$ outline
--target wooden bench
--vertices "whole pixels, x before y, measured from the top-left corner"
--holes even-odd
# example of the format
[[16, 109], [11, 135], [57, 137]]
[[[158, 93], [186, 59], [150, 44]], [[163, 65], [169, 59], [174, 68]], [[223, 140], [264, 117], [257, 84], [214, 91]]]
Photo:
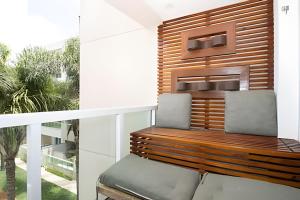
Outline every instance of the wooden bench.
[[187, 167], [192, 168], [201, 172], [212, 172], [235, 176], [245, 177], [260, 180], [287, 185], [300, 188], [300, 144], [297, 140], [284, 139], [267, 136], [259, 136], [239, 134], [226, 134], [222, 131], [196, 130], [183, 130], [152, 127], [132, 133], [131, 136], [131, 152], [140, 156], [151, 159], [165, 162]]
[[[224, 101], [224, 87], [218, 87], [215, 89], [207, 90], [199, 84], [209, 84], [214, 85], [227, 84], [239, 82], [237, 90], [249, 90], [249, 66], [241, 66], [237, 67], [211, 68], [197, 68], [172, 70], [171, 75], [171, 89], [172, 93], [190, 92], [194, 99], [200, 98], [207, 101], [206, 109], [202, 110], [196, 112], [198, 105], [193, 103], [192, 108], [192, 114], [196, 115], [204, 121], [203, 127], [193, 126], [193, 117], [192, 122], [193, 130], [184, 130], [161, 128], [148, 128], [131, 134], [131, 152], [143, 157], [192, 168], [201, 172], [212, 172], [255, 179], [297, 187], [300, 187], [300, 145], [298, 141], [267, 136], [260, 136], [240, 134], [225, 134], [223, 128], [211, 126], [218, 119], [220, 124], [224, 124], [224, 110], [217, 110], [211, 109], [210, 102], [215, 100]], [[214, 115], [218, 114], [217, 118]]]
[[[243, 177], [281, 184], [300, 188], [300, 144], [297, 140], [284, 139], [275, 137], [240, 134], [225, 133], [223, 129], [224, 121], [224, 96], [226, 88], [232, 88], [235, 90], [238, 81], [238, 86], [237, 90], [249, 90], [249, 66], [241, 66], [239, 67], [211, 68], [203, 68], [199, 69], [195, 68], [180, 70], [172, 70], [171, 75], [171, 93], [191, 93], [193, 97], [192, 114], [192, 130], [185, 130], [151, 127], [132, 133], [130, 142], [131, 146], [131, 153], [150, 159], [173, 164], [194, 169], [201, 173], [210, 172], [234, 176]], [[134, 197], [114, 189], [101, 186], [98, 191], [109, 196], [118, 199], [130, 199]]]

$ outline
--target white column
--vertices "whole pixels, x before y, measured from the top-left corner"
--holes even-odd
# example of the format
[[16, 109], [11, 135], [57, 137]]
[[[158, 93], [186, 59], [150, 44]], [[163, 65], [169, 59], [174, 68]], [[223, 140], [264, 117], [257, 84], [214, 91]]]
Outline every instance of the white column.
[[41, 124], [32, 124], [27, 126], [27, 143], [28, 147], [27, 154], [27, 199], [30, 200], [41, 200]]
[[116, 115], [116, 139], [115, 150], [115, 154], [116, 156], [115, 155], [116, 162], [120, 160], [121, 156], [121, 140], [122, 136], [124, 133], [124, 114], [120, 114]]
[[278, 136], [282, 138], [299, 139], [300, 113], [300, 85], [299, 87], [300, 79], [300, 42], [299, 38], [300, 32], [300, 2], [297, 0], [275, 0], [274, 13], [275, 43], [275, 90], [277, 94]]

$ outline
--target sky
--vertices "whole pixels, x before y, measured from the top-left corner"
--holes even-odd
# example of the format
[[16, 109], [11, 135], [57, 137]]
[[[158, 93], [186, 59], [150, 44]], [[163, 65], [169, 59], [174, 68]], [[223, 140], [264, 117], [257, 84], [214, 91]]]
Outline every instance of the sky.
[[11, 49], [13, 58], [17, 53], [21, 52], [23, 48], [30, 46], [49, 46], [75, 36], [79, 35], [80, 0], [0, 0], [0, 42], [5, 43]]

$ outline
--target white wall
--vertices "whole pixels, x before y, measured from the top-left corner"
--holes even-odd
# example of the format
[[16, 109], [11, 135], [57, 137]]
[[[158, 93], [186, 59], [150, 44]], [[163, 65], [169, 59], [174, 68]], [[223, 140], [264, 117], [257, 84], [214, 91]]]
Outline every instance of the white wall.
[[157, 74], [156, 76], [157, 61], [156, 57], [157, 53], [157, 31], [156, 27], [146, 29], [142, 26], [102, 0], [82, 0], [81, 7], [81, 31], [80, 35], [81, 43], [81, 65], [80, 78], [81, 82], [80, 93], [80, 104], [81, 108], [105, 107], [155, 104]]
[[[157, 84], [156, 85], [157, 77], [156, 73], [157, 69], [157, 25], [146, 28], [119, 11], [104, 0], [81, 0], [81, 24], [80, 29], [81, 51], [80, 88], [80, 108], [84, 109], [88, 108], [122, 106], [152, 105], [156, 104]], [[106, 169], [110, 166], [115, 163], [115, 133], [116, 127], [115, 120], [115, 116], [80, 120], [80, 199], [85, 200], [95, 199], [96, 195], [95, 187], [98, 176]], [[129, 153], [129, 133], [149, 126], [150, 120], [150, 114], [145, 112], [125, 115], [124, 135], [121, 138], [121, 157]]]
[[[299, 38], [300, 32], [300, 1], [296, 0], [274, 0], [274, 6], [275, 50], [275, 89], [277, 93], [278, 121], [278, 127], [279, 137], [285, 138], [298, 139], [299, 141], [300, 134], [299, 129], [300, 117], [299, 119], [300, 109], [299, 105], [300, 99], [300, 89], [299, 85], [300, 81], [300, 42]], [[286, 13], [282, 10], [282, 6], [289, 6], [288, 12]]]

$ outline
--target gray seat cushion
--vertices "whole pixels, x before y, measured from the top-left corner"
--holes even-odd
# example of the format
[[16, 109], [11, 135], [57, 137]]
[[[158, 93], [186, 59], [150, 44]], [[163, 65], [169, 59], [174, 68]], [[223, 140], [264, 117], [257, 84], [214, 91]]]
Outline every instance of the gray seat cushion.
[[195, 190], [199, 183], [199, 176], [198, 172], [184, 168], [159, 162], [150, 160], [144, 159], [132, 154], [130, 154], [114, 165], [102, 174], [100, 175], [99, 180], [101, 184], [136, 195], [145, 199], [166, 200], [188, 200], [192, 199]]
[[189, 129], [190, 127], [191, 113], [191, 109], [192, 99], [191, 94], [161, 94], [158, 98], [158, 108], [156, 114], [156, 126], [159, 127], [171, 128], [184, 129]]
[[225, 92], [225, 131], [235, 133], [242, 133], [260, 135], [273, 136], [277, 136], [277, 119], [276, 98], [274, 92], [270, 90], [258, 90], [254, 91]]
[[209, 173], [202, 178], [201, 182], [196, 190], [194, 195], [193, 200], [300, 200], [300, 189], [295, 188], [282, 185], [274, 184], [266, 182], [237, 177], [228, 176]]

